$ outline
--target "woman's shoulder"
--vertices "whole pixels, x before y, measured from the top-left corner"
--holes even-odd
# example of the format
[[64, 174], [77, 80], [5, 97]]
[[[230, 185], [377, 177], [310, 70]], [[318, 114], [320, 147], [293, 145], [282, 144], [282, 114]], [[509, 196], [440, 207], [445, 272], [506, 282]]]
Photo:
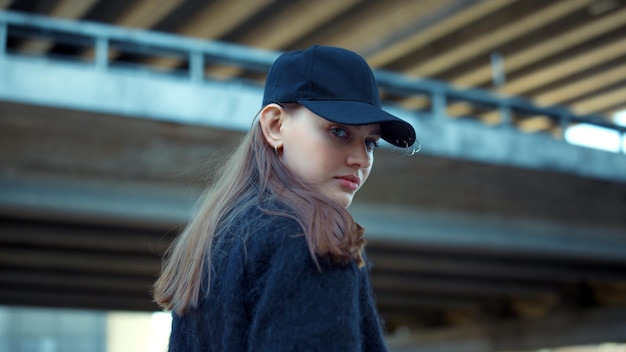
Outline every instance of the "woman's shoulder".
[[[293, 245], [297, 243], [305, 242], [302, 226], [288, 210], [274, 204], [258, 204], [238, 209], [236, 213], [231, 213], [227, 221], [223, 222], [214, 245], [219, 252], [223, 253], [244, 252], [247, 256], [261, 252], [275, 250], [285, 245]], [[294, 241], [297, 237], [301, 240]]]
[[247, 235], [244, 241], [250, 245], [258, 247], [267, 247], [274, 249], [287, 245], [301, 244], [306, 242], [304, 236], [304, 232], [301, 225], [294, 216], [287, 212], [255, 208], [247, 214], [245, 229]]
[[265, 271], [269, 266], [273, 266], [277, 262], [282, 262], [288, 256], [294, 255], [298, 257], [306, 257], [301, 254], [308, 254], [308, 247], [300, 224], [292, 217], [277, 213], [265, 211], [257, 207], [252, 207], [240, 213], [232, 219], [230, 225], [221, 229], [220, 233], [213, 244], [212, 257], [212, 266], [216, 269], [230, 267], [236, 267], [249, 273], [257, 273]]

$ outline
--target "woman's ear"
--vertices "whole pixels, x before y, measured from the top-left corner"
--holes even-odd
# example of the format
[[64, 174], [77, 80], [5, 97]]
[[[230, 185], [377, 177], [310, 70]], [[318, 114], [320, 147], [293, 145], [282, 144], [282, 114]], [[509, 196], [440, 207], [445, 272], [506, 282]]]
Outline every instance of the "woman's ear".
[[259, 120], [264, 137], [267, 143], [273, 148], [282, 147], [282, 136], [281, 129], [285, 116], [285, 110], [280, 105], [272, 103], [267, 105], [261, 110]]

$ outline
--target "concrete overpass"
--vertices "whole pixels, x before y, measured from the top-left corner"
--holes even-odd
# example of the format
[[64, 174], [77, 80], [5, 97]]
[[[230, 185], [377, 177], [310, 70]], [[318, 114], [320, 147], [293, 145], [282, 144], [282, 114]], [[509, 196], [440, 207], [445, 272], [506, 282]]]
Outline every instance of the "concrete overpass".
[[[372, 278], [381, 313], [388, 325], [390, 346], [397, 350], [495, 351], [609, 341], [626, 340], [626, 155], [572, 146], [550, 134], [526, 134], [506, 123], [492, 127], [471, 119], [447, 117], [445, 108], [453, 101], [496, 108], [506, 117], [512, 110], [547, 116], [559, 122], [580, 121], [595, 123], [624, 132], [623, 128], [560, 108], [544, 108], [517, 97], [502, 97], [479, 89], [461, 89], [435, 80], [413, 79], [388, 71], [377, 71], [387, 108], [414, 123], [423, 149], [416, 157], [403, 158], [384, 148], [377, 154], [376, 169], [351, 210], [366, 228], [374, 267]], [[226, 150], [235, 145], [260, 107], [263, 74], [278, 52], [86, 23], [72, 23], [3, 12], [0, 16], [0, 32], [5, 39], [9, 27], [46, 30], [54, 36], [76, 36], [96, 42], [94, 61], [44, 56], [24, 56], [9, 51], [6, 38], [0, 56], [0, 258], [1, 304], [140, 310], [155, 310], [147, 292], [159, 267], [161, 253], [190, 214], [191, 206]], [[111, 43], [161, 55], [165, 52], [187, 53], [192, 64], [185, 72], [163, 73], [142, 65], [121, 66], [107, 60]], [[207, 80], [202, 73], [205, 61], [229, 62], [242, 72], [235, 79]], [[406, 110], [396, 103], [398, 97], [425, 96], [433, 103], [427, 110]]]

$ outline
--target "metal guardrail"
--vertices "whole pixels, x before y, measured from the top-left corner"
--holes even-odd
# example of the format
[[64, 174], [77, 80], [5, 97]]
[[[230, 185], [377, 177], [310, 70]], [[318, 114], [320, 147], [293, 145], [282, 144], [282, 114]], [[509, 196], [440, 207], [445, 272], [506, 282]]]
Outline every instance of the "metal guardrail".
[[[186, 73], [191, 81], [200, 82], [205, 79], [205, 65], [213, 63], [235, 66], [245, 70], [260, 73], [265, 73], [280, 52], [257, 49], [223, 42], [202, 40], [151, 31], [129, 29], [97, 23], [66, 20], [8, 11], [0, 11], [0, 56], [8, 54], [9, 37], [36, 38], [53, 40], [95, 50], [93, 63], [97, 69], [106, 70], [113, 64], [108, 58], [111, 48], [133, 53], [161, 57], [177, 57], [186, 60], [189, 64]], [[503, 126], [512, 126], [511, 118], [512, 112], [533, 116], [546, 116], [561, 126], [563, 131], [571, 124], [584, 123], [599, 126], [617, 131], [622, 137], [626, 136], [626, 126], [616, 125], [600, 115], [578, 115], [561, 106], [539, 106], [527, 99], [520, 97], [508, 97], [495, 94], [487, 90], [470, 88], [466, 89], [458, 88], [438, 80], [423, 78], [410, 78], [397, 73], [383, 70], [375, 70], [375, 75], [382, 90], [387, 93], [407, 97], [417, 95], [426, 95], [431, 101], [428, 113], [440, 117], [445, 117], [447, 103], [453, 101], [462, 101], [482, 108], [487, 107], [500, 111]]]

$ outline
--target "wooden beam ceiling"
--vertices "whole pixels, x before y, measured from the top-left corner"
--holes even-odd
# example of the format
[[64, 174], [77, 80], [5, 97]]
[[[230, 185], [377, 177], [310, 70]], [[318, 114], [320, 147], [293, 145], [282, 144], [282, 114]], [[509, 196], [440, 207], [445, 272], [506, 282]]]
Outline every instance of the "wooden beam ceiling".
[[[62, 0], [55, 3], [51, 10], [48, 13], [50, 16], [73, 20], [79, 19], [87, 13], [99, 0]], [[36, 55], [46, 53], [55, 43], [49, 39], [32, 39], [23, 42], [20, 46], [19, 50]]]
[[428, 57], [428, 59], [406, 68], [402, 71], [412, 76], [435, 76], [444, 71], [460, 64], [479, 55], [487, 55], [505, 43], [515, 40], [533, 31], [537, 28], [546, 25], [587, 5], [594, 0], [573, 0], [557, 3], [518, 19], [517, 15], [506, 18], [509, 16], [497, 16], [499, 29], [489, 24], [489, 30], [480, 35], [464, 34], [473, 40], [456, 43], [458, 44], [451, 49]]
[[132, 2], [128, 8], [116, 18], [114, 24], [119, 26], [143, 29], [149, 29], [153, 27], [169, 14], [177, 7], [183, 3], [183, 0], [170, 0], [166, 1], [152, 0], [137, 0]]
[[0, 9], [5, 9], [7, 8], [12, 4], [13, 0], [0, 0]]
[[369, 63], [374, 67], [383, 67], [389, 65], [399, 58], [407, 55], [419, 48], [436, 41], [452, 33], [457, 31], [470, 24], [501, 9], [514, 2], [516, 0], [503, 0], [501, 1], [480, 1], [467, 8], [455, 13], [448, 17], [445, 17], [431, 25], [399, 40], [386, 47], [381, 48], [367, 57]]
[[[545, 59], [576, 46], [621, 27], [626, 23], [626, 9], [624, 9], [605, 16], [597, 18], [588, 23], [551, 37], [546, 37], [544, 41], [540, 37], [531, 45], [515, 52], [504, 52], [504, 63], [505, 75], [509, 72], [513, 72]], [[482, 65], [470, 71], [455, 77], [451, 79], [452, 83], [461, 86], [484, 86], [490, 82], [492, 75], [492, 68], [487, 61]]]
[[626, 99], [626, 85], [622, 85], [616, 89], [594, 95], [578, 101], [572, 104], [572, 108], [576, 113], [583, 114], [588, 114], [599, 113], [624, 103]]
[[[270, 15], [260, 21], [260, 25], [253, 31], [246, 32], [237, 39], [238, 43], [251, 46], [274, 50], [279, 50], [290, 45], [296, 41], [301, 37], [305, 36], [319, 28], [320, 23], [325, 23], [341, 15], [341, 14], [359, 4], [361, 0], [348, 0], [344, 1], [337, 1], [321, 6], [314, 2], [307, 2], [295, 1], [282, 6]], [[239, 68], [231, 66], [209, 66], [205, 73], [211, 77], [224, 77], [226, 78], [236, 76], [242, 71]], [[294, 23], [287, 20], [294, 13], [305, 13], [307, 14]]]
[[[348, 0], [342, 1], [329, 2], [324, 6], [320, 6], [314, 2], [310, 2], [294, 1], [282, 6], [262, 20], [257, 28], [253, 31], [249, 31], [238, 37], [236, 42], [246, 45], [268, 49], [277, 50], [291, 45], [303, 36], [305, 36], [319, 29], [320, 25], [329, 22], [357, 5], [361, 6], [361, 0]], [[297, 21], [289, 20], [294, 13], [307, 14], [304, 16], [299, 17]]]
[[[192, 17], [187, 19], [176, 28], [175, 33], [180, 35], [200, 38], [217, 40], [221, 37], [237, 27], [254, 15], [258, 11], [269, 4], [272, 0], [243, 1], [215, 0], [211, 2]], [[148, 60], [149, 65], [167, 69], [173, 68], [181, 63], [180, 59], [157, 58]]]
[[548, 90], [544, 93], [534, 94], [534, 101], [541, 105], [552, 105], [561, 104], [573, 100], [578, 97], [587, 96], [595, 91], [601, 90], [604, 86], [618, 84], [626, 80], [626, 61], [606, 70], [597, 72], [596, 74], [584, 77], [569, 84], [558, 87]]
[[[178, 6], [182, 3], [183, 0], [172, 0], [167, 2], [156, 0], [138, 0], [134, 2], [122, 13], [112, 23], [118, 26], [127, 27], [138, 29], [151, 29]], [[95, 53], [95, 48], [90, 48], [82, 54], [83, 59], [89, 60], [93, 60]], [[110, 48], [108, 57], [111, 61], [115, 60], [121, 53], [114, 48]]]

